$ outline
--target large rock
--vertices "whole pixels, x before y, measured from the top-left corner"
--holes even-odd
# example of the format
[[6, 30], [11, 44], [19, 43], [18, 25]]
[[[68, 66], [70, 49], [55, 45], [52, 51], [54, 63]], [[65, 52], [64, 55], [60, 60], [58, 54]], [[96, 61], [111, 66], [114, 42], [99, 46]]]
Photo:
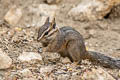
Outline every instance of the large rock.
[[[120, 4], [115, 6], [114, 6], [111, 11], [109, 15], [110, 20], [111, 19], [115, 19], [120, 18]], [[119, 31], [120, 31], [120, 30], [119, 29]]]
[[59, 8], [55, 5], [54, 5], [40, 4], [39, 6], [34, 8], [34, 7], [31, 8], [31, 12], [34, 13], [33, 22], [33, 24], [37, 25], [35, 26], [39, 26], [43, 25], [46, 20], [46, 19], [49, 15], [50, 19], [51, 20], [52, 20], [56, 12]]
[[4, 69], [9, 68], [12, 64], [12, 60], [7, 54], [2, 51], [2, 49], [0, 49], [0, 69]]
[[17, 8], [17, 6], [15, 5], [13, 6], [11, 6], [13, 7], [9, 9], [4, 18], [4, 20], [8, 22], [10, 25], [14, 26], [18, 23], [22, 16], [22, 8]]
[[41, 55], [35, 52], [23, 52], [18, 58], [20, 61], [25, 62], [29, 62], [33, 60], [42, 61], [42, 59]]
[[96, 69], [92, 68], [91, 71], [88, 71], [84, 72], [84, 73], [82, 77], [83, 77], [83, 80], [115, 80], [110, 74], [101, 68]]
[[87, 20], [97, 20], [102, 19], [110, 12], [112, 7], [118, 4], [120, 4], [120, 0], [82, 0], [82, 1], [77, 7], [73, 8], [69, 11], [68, 15], [73, 17], [74, 20], [78, 20], [82, 21]]

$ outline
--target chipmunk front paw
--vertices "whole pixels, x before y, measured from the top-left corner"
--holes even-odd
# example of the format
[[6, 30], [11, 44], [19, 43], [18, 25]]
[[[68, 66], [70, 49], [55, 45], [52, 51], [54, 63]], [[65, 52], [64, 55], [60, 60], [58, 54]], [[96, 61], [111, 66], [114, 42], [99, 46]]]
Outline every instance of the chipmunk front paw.
[[39, 53], [46, 52], [46, 48], [40, 47], [38, 50]]
[[41, 46], [39, 49], [38, 47], [38, 52], [41, 53], [43, 52]]

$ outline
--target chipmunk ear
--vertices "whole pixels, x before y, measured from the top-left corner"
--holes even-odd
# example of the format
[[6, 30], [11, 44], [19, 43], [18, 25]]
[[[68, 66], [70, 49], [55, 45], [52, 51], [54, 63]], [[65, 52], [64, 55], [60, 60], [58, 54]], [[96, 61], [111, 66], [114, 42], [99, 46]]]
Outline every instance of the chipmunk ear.
[[50, 25], [51, 28], [55, 28], [56, 25], [55, 18], [54, 18], [51, 23], [51, 27]]
[[49, 22], [49, 17], [48, 17], [45, 22], [45, 24], [48, 24]]

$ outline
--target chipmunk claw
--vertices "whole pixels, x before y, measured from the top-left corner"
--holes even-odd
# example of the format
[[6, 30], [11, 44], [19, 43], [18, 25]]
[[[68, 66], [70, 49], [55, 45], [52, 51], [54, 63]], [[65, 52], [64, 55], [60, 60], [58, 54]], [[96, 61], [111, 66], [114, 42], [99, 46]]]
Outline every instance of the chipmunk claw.
[[40, 53], [44, 52], [43, 51], [41, 46], [39, 49], [38, 47], [38, 52]]

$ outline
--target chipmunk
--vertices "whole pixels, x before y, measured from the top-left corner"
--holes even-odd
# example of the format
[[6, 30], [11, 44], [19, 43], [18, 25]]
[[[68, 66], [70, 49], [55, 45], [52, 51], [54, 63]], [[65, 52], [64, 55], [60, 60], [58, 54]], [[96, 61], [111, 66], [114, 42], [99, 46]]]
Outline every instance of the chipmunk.
[[67, 57], [73, 62], [80, 62], [85, 59], [88, 59], [93, 62], [98, 62], [102, 64], [103, 66], [111, 68], [119, 68], [120, 70], [120, 60], [116, 60], [110, 57], [100, 53], [91, 51], [87, 51], [85, 46], [83, 36], [77, 31], [71, 27], [66, 27], [58, 28], [55, 21], [55, 17], [52, 21], [53, 22], [49, 22], [49, 17], [48, 17], [45, 22], [44, 25], [43, 25], [39, 28], [38, 33], [37, 41], [42, 43], [43, 46], [42, 51], [43, 52], [55, 52], [59, 53], [62, 57]]

